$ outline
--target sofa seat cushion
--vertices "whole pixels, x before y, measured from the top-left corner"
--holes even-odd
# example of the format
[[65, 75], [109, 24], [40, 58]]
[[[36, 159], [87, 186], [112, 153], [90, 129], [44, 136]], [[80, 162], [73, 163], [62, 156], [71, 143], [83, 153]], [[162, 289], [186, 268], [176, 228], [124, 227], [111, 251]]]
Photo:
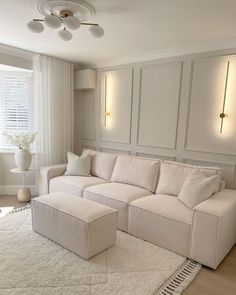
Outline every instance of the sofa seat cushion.
[[49, 191], [50, 193], [57, 192], [65, 192], [77, 195], [78, 196], [83, 197], [83, 190], [87, 187], [99, 184], [102, 184], [106, 182], [104, 180], [97, 177], [74, 176], [60, 176], [54, 178], [50, 180]]
[[87, 187], [84, 191], [84, 198], [92, 200], [111, 207], [118, 210], [118, 228], [124, 231], [128, 231], [128, 208], [130, 203], [135, 200], [141, 198], [145, 196], [150, 195], [149, 191], [142, 188], [131, 185], [118, 183], [104, 183], [106, 184], [95, 185], [97, 186]]
[[184, 256], [189, 256], [190, 239], [193, 216], [193, 212], [175, 197], [168, 195], [152, 195], [134, 201], [130, 204], [129, 211], [129, 220], [128, 231], [129, 233], [146, 240]]
[[179, 200], [173, 196], [169, 195], [153, 195], [133, 201], [131, 205], [154, 213], [170, 219], [171, 219], [191, 225], [192, 224], [193, 212]]

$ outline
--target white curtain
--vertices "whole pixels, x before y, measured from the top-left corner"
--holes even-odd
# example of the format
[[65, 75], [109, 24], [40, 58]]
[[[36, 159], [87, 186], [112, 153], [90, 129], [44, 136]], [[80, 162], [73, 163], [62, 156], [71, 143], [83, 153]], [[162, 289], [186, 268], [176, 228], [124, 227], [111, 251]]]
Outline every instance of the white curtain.
[[73, 83], [74, 79], [73, 72], [73, 64], [57, 58], [40, 55], [36, 55], [34, 58], [34, 121], [35, 131], [40, 132], [36, 141], [36, 164], [38, 167], [62, 163], [66, 161], [66, 151], [73, 151], [74, 101], [74, 90]]

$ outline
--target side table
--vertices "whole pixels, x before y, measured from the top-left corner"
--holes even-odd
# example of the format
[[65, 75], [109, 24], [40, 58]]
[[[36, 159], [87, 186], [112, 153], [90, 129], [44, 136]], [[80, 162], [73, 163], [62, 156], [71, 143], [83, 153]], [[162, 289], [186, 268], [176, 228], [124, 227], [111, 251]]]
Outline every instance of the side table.
[[10, 172], [18, 174], [22, 174], [23, 178], [23, 184], [22, 188], [19, 189], [17, 197], [18, 197], [18, 201], [23, 203], [28, 202], [31, 200], [31, 193], [30, 189], [25, 186], [25, 177], [26, 173], [28, 173], [32, 171], [32, 169], [31, 169], [24, 171], [21, 170], [17, 168], [14, 168], [10, 170]]

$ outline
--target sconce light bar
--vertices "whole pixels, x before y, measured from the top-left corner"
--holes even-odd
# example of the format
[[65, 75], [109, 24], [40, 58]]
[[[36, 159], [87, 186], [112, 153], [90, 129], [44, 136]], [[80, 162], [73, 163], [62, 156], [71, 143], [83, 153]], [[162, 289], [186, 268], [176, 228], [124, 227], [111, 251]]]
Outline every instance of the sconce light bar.
[[224, 96], [222, 110], [222, 111], [219, 116], [221, 120], [220, 128], [220, 132], [221, 134], [223, 130], [223, 126], [224, 118], [228, 116], [225, 113], [225, 105], [226, 103], [227, 89], [228, 82], [229, 68], [230, 63], [229, 60], [227, 64], [226, 79], [225, 83]]
[[107, 80], [107, 75], [105, 75], [104, 80], [104, 127], [107, 127], [107, 119], [110, 115], [111, 117], [111, 113], [107, 110], [107, 82], [108, 78]]
[[107, 123], [107, 113], [108, 115], [107, 108], [107, 76], [105, 76], [104, 81], [104, 127], [106, 127]]

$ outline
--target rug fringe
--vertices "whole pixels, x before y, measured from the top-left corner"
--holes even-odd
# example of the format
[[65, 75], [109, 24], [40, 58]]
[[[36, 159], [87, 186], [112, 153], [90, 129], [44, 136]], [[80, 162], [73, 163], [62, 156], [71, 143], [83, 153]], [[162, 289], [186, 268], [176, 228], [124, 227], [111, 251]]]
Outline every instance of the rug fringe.
[[27, 205], [23, 207], [15, 208], [8, 212], [8, 214], [11, 214], [19, 212], [24, 210], [29, 209], [31, 208], [30, 204], [27, 204]]
[[153, 294], [156, 295], [180, 295], [185, 288], [190, 284], [200, 270], [202, 265], [192, 260], [188, 259], [177, 271], [158, 291]]

